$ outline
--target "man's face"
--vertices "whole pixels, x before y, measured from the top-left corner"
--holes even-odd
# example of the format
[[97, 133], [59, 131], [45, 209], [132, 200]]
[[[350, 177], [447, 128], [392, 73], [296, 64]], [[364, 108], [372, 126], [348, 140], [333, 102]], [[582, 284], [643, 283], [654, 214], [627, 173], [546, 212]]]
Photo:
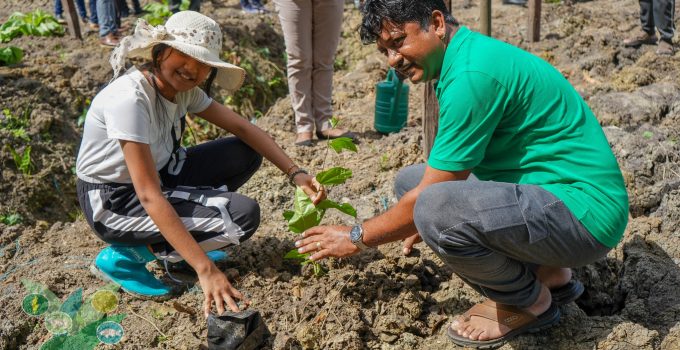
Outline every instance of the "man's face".
[[422, 29], [420, 24], [416, 22], [407, 22], [399, 26], [387, 21], [383, 22], [381, 34], [377, 40], [378, 49], [387, 56], [388, 64], [401, 75], [409, 78], [411, 82], [416, 83], [428, 81], [438, 77], [441, 69], [446, 47], [442, 38], [446, 31], [446, 25], [434, 17], [427, 29]]

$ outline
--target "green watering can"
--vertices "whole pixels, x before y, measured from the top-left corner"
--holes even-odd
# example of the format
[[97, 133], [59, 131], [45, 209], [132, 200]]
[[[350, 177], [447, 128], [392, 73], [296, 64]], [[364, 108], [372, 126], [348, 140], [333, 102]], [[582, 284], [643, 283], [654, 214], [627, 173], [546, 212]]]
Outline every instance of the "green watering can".
[[394, 69], [390, 68], [385, 81], [379, 82], [376, 86], [375, 115], [374, 128], [381, 133], [391, 133], [400, 131], [406, 124], [408, 113], [408, 100], [409, 86], [404, 84], [398, 77]]

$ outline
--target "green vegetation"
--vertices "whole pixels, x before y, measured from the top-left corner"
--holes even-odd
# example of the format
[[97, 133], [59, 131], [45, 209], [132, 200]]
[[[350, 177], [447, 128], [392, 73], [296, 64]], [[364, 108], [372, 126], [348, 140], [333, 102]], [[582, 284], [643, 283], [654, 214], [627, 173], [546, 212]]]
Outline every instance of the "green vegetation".
[[39, 9], [35, 11], [27, 14], [17, 12], [13, 13], [4, 24], [0, 25], [0, 42], [6, 43], [17, 37], [22, 35], [43, 36], [60, 36], [64, 34], [64, 29], [53, 16]]
[[[172, 12], [169, 10], [167, 0], [163, 0], [159, 2], [151, 2], [143, 7], [144, 10], [148, 12], [148, 13], [141, 17], [146, 20], [150, 24], [155, 26], [164, 24], [168, 18], [172, 15]], [[189, 6], [189, 0], [182, 0], [180, 7], [181, 10], [186, 10]]]
[[[319, 225], [328, 209], [335, 209], [345, 214], [352, 216], [356, 218], [357, 213], [354, 207], [348, 203], [338, 203], [327, 199], [322, 201], [315, 207], [311, 200], [300, 187], [296, 187], [294, 202], [294, 210], [284, 212], [283, 215], [288, 224], [289, 231], [297, 234], [301, 233], [310, 228]], [[348, 179], [352, 177], [352, 170], [341, 167], [334, 167], [316, 174], [316, 180], [324, 186], [331, 186], [345, 183]], [[284, 259], [288, 259], [299, 260], [301, 265], [311, 264], [315, 275], [319, 276], [324, 273], [324, 269], [320, 264], [309, 259], [310, 253], [301, 254], [295, 248], [284, 255]], [[329, 148], [339, 153], [345, 150], [357, 152], [357, 147], [350, 138], [339, 138], [329, 141]], [[334, 128], [337, 124], [337, 119], [333, 118], [331, 123]]]
[[8, 47], [0, 48], [0, 66], [5, 65], [11, 65], [19, 63], [23, 57], [23, 50], [17, 47], [10, 46]]
[[17, 152], [12, 146], [8, 144], [7, 146], [9, 150], [12, 155], [15, 165], [20, 172], [25, 175], [30, 175], [35, 168], [31, 158], [31, 145], [25, 147], [22, 153]]
[[23, 217], [20, 214], [16, 213], [12, 213], [14, 214], [0, 215], [0, 221], [4, 224], [9, 226], [13, 226], [19, 224], [23, 221]]
[[243, 40], [251, 40], [245, 37], [238, 46], [239, 49], [224, 52], [225, 60], [242, 68], [246, 71], [246, 77], [242, 87], [226, 98], [225, 103], [231, 107], [238, 113], [249, 118], [257, 118], [263, 115], [262, 111], [265, 110], [275, 103], [276, 99], [285, 95], [287, 91], [285, 73], [276, 63], [272, 62], [271, 53], [268, 48], [251, 49], [249, 48], [258, 46], [254, 43], [247, 43]]

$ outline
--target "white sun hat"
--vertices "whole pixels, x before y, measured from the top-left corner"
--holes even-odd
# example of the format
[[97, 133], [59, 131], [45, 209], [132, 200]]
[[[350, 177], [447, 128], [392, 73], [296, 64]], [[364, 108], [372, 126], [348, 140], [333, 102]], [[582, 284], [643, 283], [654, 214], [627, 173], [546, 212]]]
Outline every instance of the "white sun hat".
[[143, 19], [138, 20], [133, 35], [126, 36], [114, 50], [110, 58], [110, 62], [114, 70], [114, 79], [119, 76], [125, 66], [125, 59], [135, 57], [151, 59], [151, 52], [153, 47], [158, 44], [166, 44], [207, 65], [217, 68], [215, 82], [223, 88], [229, 91], [235, 91], [241, 86], [245, 77], [245, 71], [239, 67], [221, 60], [220, 55], [222, 48], [222, 34], [220, 26], [210, 18], [195, 11], [181, 11], [171, 16], [164, 25], [152, 26]]

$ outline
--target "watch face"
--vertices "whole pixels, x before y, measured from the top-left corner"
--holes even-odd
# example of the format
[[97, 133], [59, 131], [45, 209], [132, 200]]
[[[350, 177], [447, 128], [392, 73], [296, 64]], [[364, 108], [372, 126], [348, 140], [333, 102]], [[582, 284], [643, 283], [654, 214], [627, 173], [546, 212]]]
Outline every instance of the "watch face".
[[361, 228], [358, 226], [353, 226], [350, 232], [350, 238], [352, 242], [355, 242], [361, 239], [361, 233], [362, 235]]

